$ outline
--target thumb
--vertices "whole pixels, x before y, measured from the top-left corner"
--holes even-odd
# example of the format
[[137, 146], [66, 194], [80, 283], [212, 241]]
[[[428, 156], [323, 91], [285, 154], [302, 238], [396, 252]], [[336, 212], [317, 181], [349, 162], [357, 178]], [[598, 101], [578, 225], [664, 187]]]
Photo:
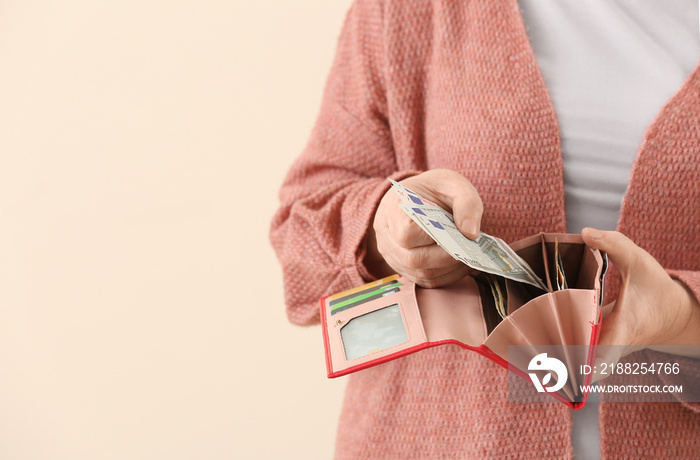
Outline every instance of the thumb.
[[635, 325], [629, 323], [629, 316], [616, 312], [607, 317], [603, 322], [596, 350], [597, 359], [599, 358], [608, 363], [616, 363], [623, 357], [635, 351], [644, 348], [638, 346], [635, 342], [634, 336], [630, 335], [630, 331], [634, 329]]
[[456, 196], [453, 203], [453, 215], [457, 226], [464, 235], [471, 239], [476, 239], [480, 232], [480, 226], [483, 213], [483, 204], [475, 190], [472, 194], [468, 193], [464, 193]]
[[431, 176], [431, 189], [441, 203], [451, 209], [456, 225], [461, 232], [470, 239], [474, 239], [478, 237], [480, 230], [480, 225], [483, 212], [483, 203], [477, 191], [470, 181], [460, 174], [456, 172], [448, 170], [433, 170]]
[[626, 343], [625, 330], [625, 326], [621, 321], [625, 320], [619, 314], [611, 314], [603, 321], [598, 343], [599, 348], [598, 355], [605, 355], [608, 359], [610, 354], [617, 352], [616, 346]]
[[621, 233], [616, 231], [603, 231], [591, 228], [584, 228], [581, 233], [585, 244], [594, 249], [597, 249], [608, 254], [610, 261], [615, 265], [622, 275], [627, 274], [636, 257], [638, 247], [631, 240]]

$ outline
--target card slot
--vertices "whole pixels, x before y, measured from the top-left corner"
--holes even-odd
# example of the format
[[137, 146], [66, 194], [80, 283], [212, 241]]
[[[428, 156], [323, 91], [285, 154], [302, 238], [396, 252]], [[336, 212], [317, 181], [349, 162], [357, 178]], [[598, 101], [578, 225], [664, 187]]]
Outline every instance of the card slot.
[[[543, 254], [543, 242], [544, 234], [540, 233], [516, 242], [510, 245], [513, 250], [527, 263], [539, 278], [551, 288], [549, 281], [548, 272]], [[546, 292], [529, 284], [523, 284], [523, 287], [532, 299]]]
[[398, 279], [382, 283], [373, 283], [363, 286], [362, 289], [356, 290], [348, 295], [344, 295], [340, 297], [336, 296], [334, 299], [327, 302], [327, 308], [329, 308], [331, 316], [335, 316], [344, 311], [361, 306], [371, 301], [399, 293], [403, 289], [403, 284]]
[[394, 303], [362, 315], [353, 317], [345, 324], [339, 328], [346, 361], [351, 361], [355, 359], [397, 347], [409, 341], [408, 329], [401, 313], [399, 303]]
[[[399, 293], [369, 302], [355, 309], [344, 311], [332, 318], [332, 335], [336, 337], [336, 342], [339, 344], [340, 354], [344, 362], [361, 361], [363, 357], [367, 358], [372, 356], [377, 357], [385, 353], [390, 349], [396, 348], [409, 343], [415, 334], [415, 332], [409, 323], [406, 313], [406, 306], [410, 304], [410, 294], [405, 292]], [[343, 337], [343, 329], [355, 320], [361, 321], [360, 318], [375, 320], [377, 317], [372, 318], [372, 314], [379, 312], [396, 304], [401, 321], [401, 324], [405, 333], [405, 340], [402, 341], [375, 353], [366, 353], [360, 356], [353, 357], [354, 353], [349, 353], [347, 348], [354, 347], [362, 347], [365, 346], [357, 342], [361, 337], [355, 337], [355, 342], [349, 347]]]
[[567, 283], [569, 288], [580, 288], [579, 279], [579, 275], [581, 271], [582, 256], [586, 247], [582, 239], [572, 241], [572, 237], [575, 237], [579, 235], [558, 235], [547, 235], [545, 238], [545, 252], [550, 270], [550, 281], [552, 286], [556, 286], [557, 268], [556, 251], [557, 245], [562, 259], [562, 264]]
[[599, 290], [601, 287], [601, 277], [605, 265], [603, 262], [603, 258], [600, 252], [589, 247], [585, 246], [581, 256], [579, 274], [577, 279], [576, 288], [580, 289]]
[[410, 303], [415, 297], [411, 289], [405, 288], [395, 293], [382, 297], [368, 301], [360, 305], [341, 311], [334, 315], [327, 317], [329, 327], [339, 327], [346, 323], [351, 319], [360, 316], [365, 315], [386, 306], [399, 302], [403, 304]]
[[541, 238], [541, 244], [540, 242], [541, 251], [541, 255], [543, 262], [543, 266], [545, 274], [545, 278], [548, 290], [550, 293], [554, 291], [552, 281], [551, 275], [552, 271], [550, 268], [551, 267], [548, 260], [547, 247], [546, 248], [545, 238], [544, 234], [540, 234]]
[[395, 274], [390, 276], [346, 290], [326, 297], [326, 303], [331, 305], [335, 304], [338, 299], [344, 297], [351, 295], [357, 295], [358, 292], [362, 291], [371, 287], [377, 287], [383, 284], [390, 282], [396, 281], [400, 279], [400, 275]]
[[478, 276], [475, 280], [477, 285], [481, 308], [482, 312], [482, 316], [486, 330], [487, 335], [491, 333], [495, 328], [503, 319], [497, 309], [492, 289], [489, 282], [485, 279], [480, 279]]
[[330, 301], [329, 305], [331, 308], [337, 305], [341, 305], [351, 300], [363, 297], [367, 294], [379, 290], [395, 287], [399, 287], [402, 285], [396, 280], [390, 281], [364, 288], [364, 289], [348, 294]]
[[[402, 278], [402, 287], [399, 292], [366, 302], [350, 309], [342, 311], [335, 315], [327, 317], [327, 327], [333, 372], [340, 372], [351, 367], [367, 363], [420, 344], [427, 341], [416, 301], [414, 284]], [[406, 339], [398, 341], [399, 329], [395, 320], [398, 312]], [[380, 335], [385, 333], [394, 336], [393, 342], [387, 338], [383, 346], [374, 346], [383, 343]], [[353, 325], [343, 333], [343, 329], [350, 324]], [[387, 328], [383, 332], [376, 329], [382, 327]], [[346, 346], [348, 339], [355, 342]]]
[[555, 242], [558, 241], [568, 284], [570, 289], [589, 289], [593, 290], [599, 288], [601, 271], [603, 264], [602, 257], [600, 252], [589, 247], [584, 243], [580, 234], [544, 234], [544, 238], [548, 256], [549, 266], [555, 266]]
[[506, 279], [505, 281], [507, 294], [507, 311], [508, 315], [513, 313], [528, 302], [536, 297], [532, 295], [532, 293], [528, 291], [525, 284]]

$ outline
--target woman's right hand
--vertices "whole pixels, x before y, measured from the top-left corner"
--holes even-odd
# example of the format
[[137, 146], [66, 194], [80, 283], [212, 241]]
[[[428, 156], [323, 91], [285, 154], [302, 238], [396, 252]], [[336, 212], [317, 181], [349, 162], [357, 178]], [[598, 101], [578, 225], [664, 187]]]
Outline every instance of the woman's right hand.
[[[472, 269], [454, 258], [437, 244], [399, 208], [400, 199], [394, 190], [389, 189], [382, 199], [375, 214], [372, 228], [368, 230], [365, 264], [371, 273], [378, 276], [387, 276], [394, 273], [399, 273], [420, 286], [430, 288], [446, 285], [456, 281], [471, 273]], [[483, 204], [476, 190], [470, 182], [460, 174], [450, 170], [431, 170], [399, 182], [404, 186], [453, 213], [456, 225], [467, 238], [474, 239], [478, 236], [483, 209]]]

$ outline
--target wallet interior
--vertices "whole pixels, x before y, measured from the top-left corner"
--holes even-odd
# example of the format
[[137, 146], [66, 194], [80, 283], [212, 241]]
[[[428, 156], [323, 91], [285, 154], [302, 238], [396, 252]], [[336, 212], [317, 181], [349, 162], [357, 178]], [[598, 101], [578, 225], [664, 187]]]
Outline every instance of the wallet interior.
[[[588, 322], [597, 323], [600, 311], [598, 300], [602, 260], [599, 252], [584, 245], [579, 235], [563, 234], [540, 234], [511, 245], [515, 252], [526, 261], [535, 272], [548, 285], [548, 293], [530, 285], [506, 279], [508, 317], [504, 319], [494, 318], [492, 302], [488, 296], [484, 296], [475, 278], [470, 276], [448, 286], [437, 289], [414, 288], [427, 339], [433, 341], [455, 339], [473, 347], [483, 344], [498, 345], [498, 338], [506, 329], [509, 337], [513, 335], [512, 327], [503, 323], [523, 324], [528, 333], [517, 332], [526, 343], [539, 344], [559, 344], [584, 345], [588, 338], [584, 336], [591, 330]], [[578, 330], [566, 327], [546, 329], [561, 331], [554, 337], [541, 331], [537, 324], [556, 321], [572, 313], [586, 324]], [[551, 268], [555, 266], [555, 241], [557, 239], [568, 283], [568, 289], [556, 291]], [[562, 311], [562, 306], [574, 312]]]
[[[579, 366], [588, 362], [589, 349], [580, 345], [590, 345], [592, 328], [601, 318], [601, 277], [604, 265], [600, 252], [585, 245], [579, 235], [563, 234], [540, 234], [511, 245], [517, 254], [525, 260], [548, 287], [548, 293], [530, 285], [506, 279], [507, 301], [507, 316], [503, 319], [496, 313], [491, 301], [474, 277], [467, 277], [449, 287], [438, 289], [424, 289], [416, 286], [415, 293], [427, 340], [431, 342], [453, 338], [471, 347], [485, 346], [512, 366], [525, 372], [532, 357], [545, 352], [567, 365], [570, 381], [561, 391], [571, 402], [581, 396], [576, 394], [580, 377]], [[566, 289], [556, 289], [556, 271], [555, 244], [560, 252], [568, 285]]]
[[[494, 308], [493, 300], [478, 277], [468, 276], [453, 284], [436, 289], [424, 289], [396, 275], [326, 299], [322, 302], [323, 319], [326, 330], [327, 357], [330, 376], [336, 376], [393, 359], [402, 355], [446, 341], [455, 342], [476, 350], [487, 348], [504, 361], [520, 370], [527, 370], [529, 361], [544, 348], [567, 365], [572, 381], [561, 391], [568, 400], [573, 401], [578, 397], [574, 392], [578, 365], [588, 362], [587, 347], [570, 347], [566, 345], [590, 345], [592, 328], [600, 319], [601, 276], [605, 270], [601, 253], [586, 246], [578, 234], [539, 234], [514, 243], [510, 247], [524, 259], [549, 288], [547, 292], [533, 286], [505, 279], [507, 314], [504, 319]], [[557, 245], [568, 285], [566, 289], [557, 289], [556, 250]], [[558, 346], [556, 354], [551, 352], [551, 345]], [[522, 345], [512, 349], [509, 357], [509, 345]]]

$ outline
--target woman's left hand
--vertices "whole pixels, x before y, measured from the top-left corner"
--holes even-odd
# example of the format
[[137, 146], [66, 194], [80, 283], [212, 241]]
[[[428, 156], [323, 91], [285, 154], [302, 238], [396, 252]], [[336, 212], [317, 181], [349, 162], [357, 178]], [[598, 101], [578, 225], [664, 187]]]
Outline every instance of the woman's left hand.
[[607, 253], [610, 260], [620, 272], [621, 284], [618, 297], [612, 306], [612, 312], [604, 319], [598, 345], [615, 345], [617, 358], [638, 350], [667, 345], [696, 345], [687, 349], [687, 355], [698, 357], [700, 349], [700, 303], [683, 283], [671, 278], [655, 258], [624, 235], [618, 232], [585, 228], [582, 232], [583, 241], [589, 246]]

